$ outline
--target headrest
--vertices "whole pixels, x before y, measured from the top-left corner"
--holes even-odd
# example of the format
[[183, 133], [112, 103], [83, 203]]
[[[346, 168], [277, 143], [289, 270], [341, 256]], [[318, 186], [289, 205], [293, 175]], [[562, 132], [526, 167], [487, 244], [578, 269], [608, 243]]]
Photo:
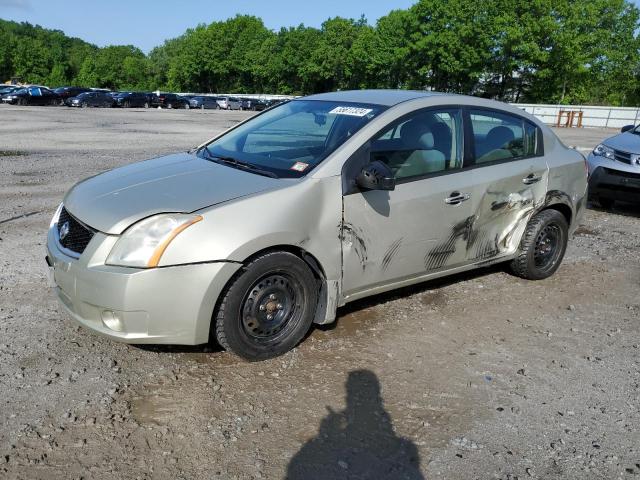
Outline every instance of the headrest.
[[430, 129], [429, 126], [420, 121], [414, 119], [404, 124], [401, 128], [400, 133], [400, 137], [407, 148], [424, 149], [429, 149], [433, 148], [434, 142], [433, 134]]
[[486, 138], [486, 142], [491, 145], [499, 148], [503, 147], [509, 143], [514, 140], [515, 136], [513, 132], [510, 128], [503, 126], [498, 126], [491, 129], [488, 133]]

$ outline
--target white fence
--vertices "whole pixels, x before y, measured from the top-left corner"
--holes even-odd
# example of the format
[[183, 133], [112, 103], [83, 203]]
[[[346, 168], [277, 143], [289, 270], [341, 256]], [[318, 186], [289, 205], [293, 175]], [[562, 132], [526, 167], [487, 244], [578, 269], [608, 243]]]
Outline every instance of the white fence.
[[[553, 126], [557, 123], [560, 110], [572, 112], [582, 112], [582, 126], [587, 127], [614, 128], [618, 129], [626, 125], [632, 124], [637, 125], [640, 118], [640, 108], [630, 107], [615, 107], [599, 106], [577, 105], [555, 105], [533, 104], [511, 104], [514, 106], [520, 108], [537, 117], [545, 123]], [[573, 126], [577, 125], [578, 114], [574, 118]], [[566, 115], [562, 120], [566, 122]]]

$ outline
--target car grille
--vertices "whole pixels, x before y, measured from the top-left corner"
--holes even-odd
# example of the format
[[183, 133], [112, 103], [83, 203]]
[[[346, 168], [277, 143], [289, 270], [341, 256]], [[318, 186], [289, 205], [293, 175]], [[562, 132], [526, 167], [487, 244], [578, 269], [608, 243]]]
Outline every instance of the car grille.
[[[63, 207], [59, 217], [57, 226], [59, 243], [65, 248], [77, 254], [82, 254], [95, 233], [93, 229], [84, 225], [78, 221]], [[60, 239], [60, 233], [63, 226], [68, 223], [68, 234], [62, 239]]]
[[640, 173], [627, 172], [623, 171], [606, 168], [604, 168], [605, 171], [608, 175], [615, 176], [623, 178], [628, 178], [633, 179], [640, 180]]
[[616, 160], [623, 163], [631, 165], [632, 164], [631, 155], [630, 153], [618, 150], [614, 150], [614, 156], [615, 160]]

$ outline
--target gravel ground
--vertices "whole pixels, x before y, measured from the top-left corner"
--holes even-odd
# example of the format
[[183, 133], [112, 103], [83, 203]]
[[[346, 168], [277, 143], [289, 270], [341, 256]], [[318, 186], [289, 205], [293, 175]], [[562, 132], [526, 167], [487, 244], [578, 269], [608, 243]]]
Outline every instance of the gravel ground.
[[[591, 208], [572, 241], [562, 268], [551, 278], [537, 283], [518, 279], [495, 267], [378, 296], [343, 307], [336, 325], [315, 329], [299, 347], [281, 358], [255, 364], [245, 363], [213, 346], [144, 348], [115, 343], [72, 325], [47, 288], [43, 246], [49, 220], [65, 191], [81, 178], [124, 164], [191, 147], [248, 116], [242, 112], [72, 109], [0, 106], [0, 478], [17, 479], [332, 479], [423, 479], [630, 478], [640, 474], [640, 350], [638, 289], [640, 282], [640, 207], [620, 207], [611, 213]], [[566, 143], [587, 149], [615, 132], [602, 130], [559, 130]]]

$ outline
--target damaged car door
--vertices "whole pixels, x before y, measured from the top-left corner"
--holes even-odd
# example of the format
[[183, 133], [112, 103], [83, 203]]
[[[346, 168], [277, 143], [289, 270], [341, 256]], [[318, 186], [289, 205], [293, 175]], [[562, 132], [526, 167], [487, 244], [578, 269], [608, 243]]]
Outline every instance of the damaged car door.
[[470, 203], [471, 213], [466, 222], [466, 259], [468, 263], [477, 263], [503, 256], [516, 250], [523, 231], [530, 216], [544, 201], [547, 189], [549, 168], [543, 154], [542, 134], [536, 126], [521, 117], [488, 109], [469, 109], [467, 118], [472, 135], [473, 153], [466, 167], [475, 171], [476, 184], [472, 187]]
[[[347, 161], [343, 170], [343, 201], [344, 213], [342, 233], [343, 269], [343, 294], [352, 300], [376, 289], [388, 289], [390, 285], [399, 286], [403, 280], [414, 279], [418, 276], [454, 267], [465, 261], [466, 251], [457, 247], [468, 229], [467, 221], [471, 214], [470, 193], [475, 181], [473, 172], [463, 170], [464, 146], [464, 133], [461, 108], [454, 107], [419, 110], [392, 122]], [[394, 190], [364, 188], [356, 182], [360, 169], [373, 162], [381, 162], [389, 168], [395, 180]]]

